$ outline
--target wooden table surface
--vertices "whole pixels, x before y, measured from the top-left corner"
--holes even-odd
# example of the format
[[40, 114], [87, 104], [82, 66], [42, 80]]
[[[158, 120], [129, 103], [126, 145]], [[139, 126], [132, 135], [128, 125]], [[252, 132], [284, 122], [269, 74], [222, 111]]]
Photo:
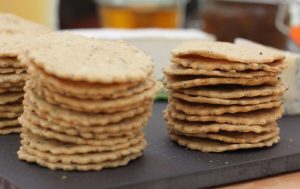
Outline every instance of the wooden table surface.
[[300, 188], [300, 170], [299, 172], [295, 172], [271, 177], [245, 182], [240, 183], [226, 186], [222, 187], [217, 188], [219, 189], [241, 189], [239, 188], [246, 189], [271, 189], [269, 188], [276, 189], [296, 189]]

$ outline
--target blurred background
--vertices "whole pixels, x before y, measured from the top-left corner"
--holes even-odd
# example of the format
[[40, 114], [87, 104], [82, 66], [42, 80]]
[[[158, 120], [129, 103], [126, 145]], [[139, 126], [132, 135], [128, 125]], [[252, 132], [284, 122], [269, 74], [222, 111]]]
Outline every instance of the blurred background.
[[23, 17], [29, 19], [56, 29], [95, 28], [148, 28], [192, 28], [202, 30], [215, 36], [217, 40], [226, 41], [233, 41], [236, 37], [245, 38], [266, 45], [282, 49], [290, 49], [297, 51], [297, 43], [299, 43], [300, 29], [300, 0], [191, 0], [25, 0], [0, 0], [0, 11], [5, 12], [11, 12]]

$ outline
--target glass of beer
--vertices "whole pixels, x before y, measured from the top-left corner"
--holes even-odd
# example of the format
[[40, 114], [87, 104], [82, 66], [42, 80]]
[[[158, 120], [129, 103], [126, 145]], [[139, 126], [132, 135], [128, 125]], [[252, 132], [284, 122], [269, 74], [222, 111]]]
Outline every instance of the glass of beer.
[[186, 0], [97, 0], [99, 5], [98, 12], [101, 24], [102, 27], [115, 28], [150, 28], [148, 27], [157, 28], [175, 28], [180, 27], [183, 19], [182, 9]]

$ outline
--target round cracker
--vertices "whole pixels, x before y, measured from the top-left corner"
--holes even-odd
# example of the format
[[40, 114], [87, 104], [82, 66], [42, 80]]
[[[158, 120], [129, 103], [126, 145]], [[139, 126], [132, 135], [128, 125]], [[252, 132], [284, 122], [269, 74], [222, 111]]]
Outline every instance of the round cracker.
[[1, 118], [8, 119], [6, 118], [10, 119], [19, 117], [22, 113], [23, 112], [0, 112], [0, 118]]
[[73, 136], [60, 133], [53, 131], [52, 130], [43, 128], [25, 119], [23, 118], [25, 117], [21, 117], [18, 119], [24, 130], [24, 132], [30, 132], [36, 135], [47, 138], [52, 139], [54, 139], [63, 142], [67, 142], [75, 144], [93, 145], [97, 146], [98, 145], [111, 146], [117, 144], [124, 143], [142, 133], [142, 131], [138, 130], [135, 132], [128, 133], [128, 135], [121, 136], [115, 137], [111, 137], [99, 140], [100, 139], [85, 139], [78, 136]]
[[255, 86], [264, 84], [269, 85], [275, 85], [279, 83], [280, 82], [280, 78], [279, 77], [269, 76], [260, 77], [248, 78], [225, 78], [219, 77], [212, 78], [214, 77], [208, 78], [203, 78], [195, 76], [174, 76], [166, 75], [166, 87], [170, 89], [178, 89], [195, 87], [199, 86], [218, 85], [230, 84], [246, 86]]
[[12, 103], [20, 101], [23, 97], [23, 92], [13, 92], [9, 93], [4, 93], [0, 94], [0, 105], [9, 104], [7, 103]]
[[59, 132], [63, 132], [69, 135], [77, 135], [88, 136], [92, 137], [96, 134], [107, 133], [119, 133], [131, 131], [137, 129], [141, 129], [145, 127], [151, 114], [149, 111], [135, 116], [132, 118], [125, 119], [120, 122], [106, 125], [93, 125], [89, 127], [85, 126], [82, 126], [78, 124], [71, 124], [66, 122], [54, 120], [50, 117], [48, 116], [44, 118], [39, 116], [34, 112], [30, 112], [25, 111], [22, 116], [23, 116], [28, 120], [45, 128], [56, 130]]
[[26, 81], [29, 77], [27, 73], [23, 73], [19, 74], [0, 74], [0, 82], [1, 84], [5, 83], [9, 83], [13, 85], [15, 83], [20, 83]]
[[171, 61], [175, 64], [185, 67], [185, 68], [200, 69], [211, 71], [215, 70], [228, 72], [233, 73], [235, 73], [239, 71], [254, 70], [259, 71], [259, 70], [267, 72], [275, 73], [279, 73], [280, 72], [287, 68], [287, 65], [282, 61], [276, 61], [271, 63], [265, 64], [258, 63], [246, 64], [236, 62], [232, 62], [223, 60], [212, 59], [199, 57], [186, 57], [182, 58], [178, 57], [171, 57]]
[[22, 128], [18, 125], [16, 126], [9, 126], [4, 128], [0, 128], [0, 135], [4, 135], [11, 134], [20, 133], [22, 132]]
[[[18, 60], [16, 59], [19, 54], [23, 53], [25, 43], [30, 41], [27, 39], [31, 37], [18, 33], [20, 34], [16, 35], [12, 35], [1, 32], [1, 29], [0, 31], [0, 39], [1, 37], [0, 44], [1, 48], [0, 49], [0, 57], [8, 57], [9, 59]], [[11, 62], [9, 62], [9, 66], [20, 67], [24, 67], [19, 63], [15, 64]], [[0, 66], [2, 64], [1, 62]]]
[[246, 97], [230, 99], [213, 98], [209, 97], [196, 96], [192, 96], [179, 93], [175, 92], [174, 92], [170, 94], [172, 95], [171, 96], [184, 101], [194, 103], [203, 103], [221, 105], [254, 105], [271, 102], [275, 101], [279, 101], [281, 100], [281, 96], [276, 96], [278, 95], [272, 96], [250, 97]]
[[227, 143], [242, 144], [256, 144], [273, 138], [279, 135], [279, 128], [275, 126], [275, 129], [269, 132], [258, 133], [246, 132], [231, 132], [223, 131], [216, 133], [192, 133], [194, 134], [180, 132], [171, 130], [171, 132], [172, 132], [177, 135], [181, 135], [189, 137], [206, 138], [223, 142]]
[[32, 78], [40, 82], [43, 86], [47, 87], [50, 91], [54, 91], [63, 95], [68, 96], [74, 96], [78, 98], [91, 98], [100, 99], [103, 97], [109, 97], [119, 93], [122, 93], [129, 90], [141, 84], [138, 82], [122, 83], [123, 84], [116, 83], [112, 84], [92, 83], [81, 81], [70, 81], [72, 80], [58, 78], [52, 75], [47, 74], [39, 69], [29, 66], [29, 73], [31, 74]]
[[11, 74], [18, 74], [16, 75], [26, 73], [26, 69], [24, 68], [18, 68], [8, 67], [4, 67], [4, 68], [0, 66], [0, 75]]
[[57, 93], [53, 93], [49, 91], [45, 88], [40, 88], [35, 85], [33, 81], [28, 81], [24, 89], [28, 94], [28, 95], [32, 95], [31, 89], [38, 95], [42, 97], [51, 103], [62, 107], [68, 109], [82, 112], [97, 113], [101, 112], [106, 113], [111, 113], [129, 110], [136, 107], [134, 106], [140, 104], [145, 101], [151, 101], [155, 94], [160, 87], [160, 83], [147, 90], [141, 93], [133, 95], [128, 97], [108, 100], [110, 99], [97, 100], [81, 99], [69, 97], [64, 96]]
[[242, 149], [260, 148], [265, 147], [270, 147], [275, 144], [279, 142], [280, 138], [279, 136], [275, 136], [275, 137], [265, 141], [259, 143], [253, 144], [245, 143], [241, 144], [237, 144], [227, 143], [219, 141], [208, 139], [181, 136], [171, 133], [170, 135], [172, 140], [176, 141], [179, 145], [184, 146], [188, 148], [193, 150], [197, 150], [203, 152], [220, 152], [237, 150]]
[[282, 101], [278, 101], [264, 102], [258, 104], [250, 105], [218, 105], [212, 104], [192, 103], [187, 102], [171, 97], [169, 100], [169, 105], [173, 108], [186, 114], [191, 115], [198, 115], [202, 116], [211, 115], [220, 115], [226, 113], [231, 113], [231, 114], [235, 113], [244, 112], [248, 112], [263, 109], [268, 109], [276, 107], [280, 107], [282, 105]]
[[133, 146], [129, 146], [128, 148], [118, 150], [109, 152], [93, 152], [82, 154], [52, 154], [47, 152], [43, 152], [36, 149], [32, 148], [28, 145], [24, 145], [20, 148], [23, 149], [34, 156], [38, 157], [48, 162], [54, 163], [73, 164], [78, 164], [83, 165], [87, 164], [100, 163], [107, 161], [116, 160], [122, 157], [142, 152], [146, 146], [146, 142], [147, 141], [143, 140], [141, 142]]
[[256, 47], [236, 45], [231, 43], [226, 42], [206, 41], [188, 41], [183, 43], [176, 48], [171, 52], [173, 56], [177, 57], [190, 56], [196, 55], [197, 56], [210, 58], [215, 59], [219, 59], [243, 63], [247, 64], [258, 63], [268, 63], [273, 62], [278, 60], [282, 60], [285, 58], [284, 54], [274, 50], [261, 47]]
[[42, 69], [47, 73], [52, 74], [60, 78], [69, 79], [75, 81], [81, 81], [105, 83], [120, 83], [137, 82], [145, 80], [153, 70], [154, 64], [151, 58], [141, 51], [122, 41], [104, 41], [71, 34], [69, 33], [52, 33], [37, 38], [28, 51], [28, 57], [31, 61], [27, 63], [33, 64]]
[[179, 92], [187, 95], [198, 96], [214, 98], [225, 99], [248, 97], [268, 96], [277, 95], [277, 96], [281, 95], [288, 89], [287, 85], [283, 84], [284, 83], [279, 83], [279, 84], [272, 86], [268, 85], [254, 86], [245, 86], [227, 85], [205, 86], [198, 87], [186, 89], [181, 89], [180, 91], [176, 91], [174, 92]]
[[169, 106], [168, 107], [165, 111], [169, 114], [169, 116], [175, 119], [183, 120], [187, 121], [196, 122], [200, 121], [201, 122], [211, 122], [211, 121], [219, 123], [225, 123], [243, 125], [264, 125], [275, 122], [280, 118], [282, 117], [284, 111], [283, 106], [281, 106], [277, 108], [266, 109], [253, 111], [249, 112], [230, 114], [229, 113], [215, 116], [204, 116], [192, 115], [188, 115], [182, 112], [175, 110]]
[[[75, 93], [68, 91], [68, 92], [51, 86], [49, 83], [44, 84], [41, 80], [37, 81], [36, 79], [32, 79], [32, 80], [36, 80], [38, 86], [41, 87], [49, 92], [56, 94], [64, 95], [64, 96], [72, 98], [85, 99], [93, 100], [108, 99], [114, 99], [128, 97], [132, 96], [136, 94], [141, 93], [152, 88], [155, 84], [155, 80], [149, 79], [136, 85], [134, 85], [131, 87], [126, 88], [126, 90], [119, 90], [115, 87], [115, 91], [111, 90], [106, 90], [102, 88], [98, 90], [100, 92], [97, 94], [89, 95], [89, 92], [84, 92], [87, 94], [82, 94], [82, 92]], [[85, 91], [83, 90], [76, 90], [79, 91]]]
[[274, 130], [277, 126], [277, 124], [275, 123], [270, 123], [266, 125], [246, 125], [228, 124], [224, 123], [208, 122], [195, 122], [183, 121], [175, 119], [172, 118], [167, 115], [169, 114], [165, 114], [164, 117], [167, 122], [168, 126], [168, 128], [170, 128], [175, 131], [177, 131], [181, 133], [191, 134], [216, 133], [223, 131], [234, 132], [232, 131], [245, 132], [251, 132], [255, 133], [270, 132]]
[[35, 112], [39, 116], [44, 118], [48, 117], [54, 120], [61, 121], [71, 124], [77, 124], [83, 126], [102, 125], [106, 125], [112, 123], [116, 123], [127, 118], [131, 118], [135, 116], [145, 112], [151, 110], [153, 104], [148, 102], [142, 104], [138, 107], [124, 112], [112, 113], [109, 114], [101, 113], [94, 114], [90, 113], [78, 112], [65, 109], [61, 108], [58, 106], [52, 105], [36, 95], [30, 96], [27, 94], [25, 94], [24, 103], [24, 111]]
[[17, 58], [18, 57], [1, 57], [0, 55], [0, 69], [12, 68], [15, 69], [24, 69], [24, 65], [20, 64], [20, 63]]
[[117, 144], [112, 146], [104, 146], [98, 145], [100, 146], [82, 145], [74, 144], [62, 142], [56, 140], [44, 138], [30, 133], [31, 132], [21, 133], [21, 144], [30, 146], [30, 147], [38, 150], [43, 152], [47, 152], [53, 154], [81, 154], [95, 152], [114, 151], [128, 148], [129, 146], [133, 146], [141, 142], [145, 139], [143, 134], [139, 135], [136, 137], [131, 139], [126, 143]]
[[[15, 91], [20, 91], [19, 88], [23, 88], [25, 84], [25, 80], [23, 81], [21, 81], [17, 83], [12, 83], [8, 82], [0, 83], [0, 89], [4, 89], [6, 90], [8, 88], [13, 88], [8, 91], [12, 91], [10, 90]], [[14, 90], [17, 88], [19, 90]]]
[[50, 132], [55, 132], [61, 136], [65, 135], [66, 137], [70, 137], [71, 139], [70, 140], [74, 139], [74, 137], [78, 137], [82, 139], [101, 140], [116, 137], [129, 136], [133, 134], [131, 133], [135, 133], [140, 131], [147, 125], [139, 125], [138, 127], [131, 129], [133, 130], [128, 130], [117, 132], [104, 132], [100, 133], [90, 132], [81, 132], [75, 128], [67, 129], [64, 128], [59, 125], [52, 122], [48, 122], [42, 119], [38, 120], [34, 118], [30, 118], [30, 116], [29, 115], [25, 116], [26, 112], [18, 119], [25, 119], [27, 122], [37, 126], [41, 128], [41, 129], [45, 129]]
[[199, 75], [208, 76], [228, 77], [235, 78], [250, 78], [268, 76], [274, 76], [278, 73], [269, 72], [258, 70], [254, 71], [252, 70], [248, 70], [242, 71], [232, 72], [217, 70], [196, 69], [195, 69], [183, 67], [175, 64], [170, 64], [163, 70], [165, 74], [178, 76], [183, 75], [196, 75], [201, 76]]
[[16, 118], [14, 119], [2, 119], [4, 118], [0, 119], [0, 129], [2, 128], [11, 127], [18, 126], [19, 124], [18, 120]]
[[60, 169], [66, 171], [76, 171], [74, 170], [81, 171], [92, 171], [90, 170], [98, 171], [104, 168], [113, 168], [127, 165], [129, 161], [133, 160], [141, 156], [143, 154], [141, 153], [134, 154], [127, 156], [123, 157], [117, 160], [109, 161], [96, 164], [85, 164], [87, 165], [73, 164], [53, 163], [43, 160], [40, 158], [30, 154], [22, 148], [17, 152], [19, 160], [23, 160], [32, 163], [36, 163], [41, 166], [46, 167], [52, 170], [55, 170]]
[[40, 25], [35, 23], [24, 19], [13, 14], [7, 13], [0, 13], [0, 33], [3, 34], [15, 34], [13, 35], [22, 34], [27, 34], [32, 36], [36, 36], [42, 34], [50, 32], [50, 29], [45, 27], [46, 26]]
[[0, 94], [14, 92], [18, 92], [23, 91], [23, 86], [19, 87], [0, 87]]
[[22, 103], [12, 103], [8, 104], [0, 105], [0, 113], [3, 112], [23, 112], [23, 107]]

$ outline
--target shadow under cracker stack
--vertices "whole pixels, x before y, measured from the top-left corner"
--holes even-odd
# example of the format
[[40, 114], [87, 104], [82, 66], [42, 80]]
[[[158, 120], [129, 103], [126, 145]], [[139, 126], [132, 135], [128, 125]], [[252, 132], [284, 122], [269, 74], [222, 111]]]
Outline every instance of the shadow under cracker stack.
[[50, 169], [75, 170], [83, 171], [98, 170], [126, 165], [130, 161], [141, 156], [146, 144], [143, 130], [146, 125], [151, 114], [153, 97], [160, 87], [160, 83], [156, 82], [153, 75], [153, 61], [141, 51], [123, 42], [117, 41], [105, 41], [73, 35], [68, 33], [53, 33], [41, 37], [35, 40], [22, 57], [22, 63], [28, 66], [30, 78], [25, 85], [24, 112], [19, 119], [23, 129], [21, 136], [21, 145], [18, 155], [19, 159], [29, 162], [33, 162]]
[[179, 144], [188, 148], [205, 152], [223, 152], [225, 151], [252, 148], [267, 147], [279, 142], [279, 129], [276, 122], [283, 114], [282, 94], [287, 90], [287, 86], [281, 82], [279, 76], [286, 67], [283, 61], [284, 57], [281, 53], [264, 48], [252, 48], [248, 46], [238, 45], [222, 42], [190, 41], [182, 44], [173, 50], [171, 60], [172, 64], [164, 69], [165, 77], [165, 84], [169, 91], [169, 104], [164, 113], [164, 117], [167, 123], [170, 137]]

